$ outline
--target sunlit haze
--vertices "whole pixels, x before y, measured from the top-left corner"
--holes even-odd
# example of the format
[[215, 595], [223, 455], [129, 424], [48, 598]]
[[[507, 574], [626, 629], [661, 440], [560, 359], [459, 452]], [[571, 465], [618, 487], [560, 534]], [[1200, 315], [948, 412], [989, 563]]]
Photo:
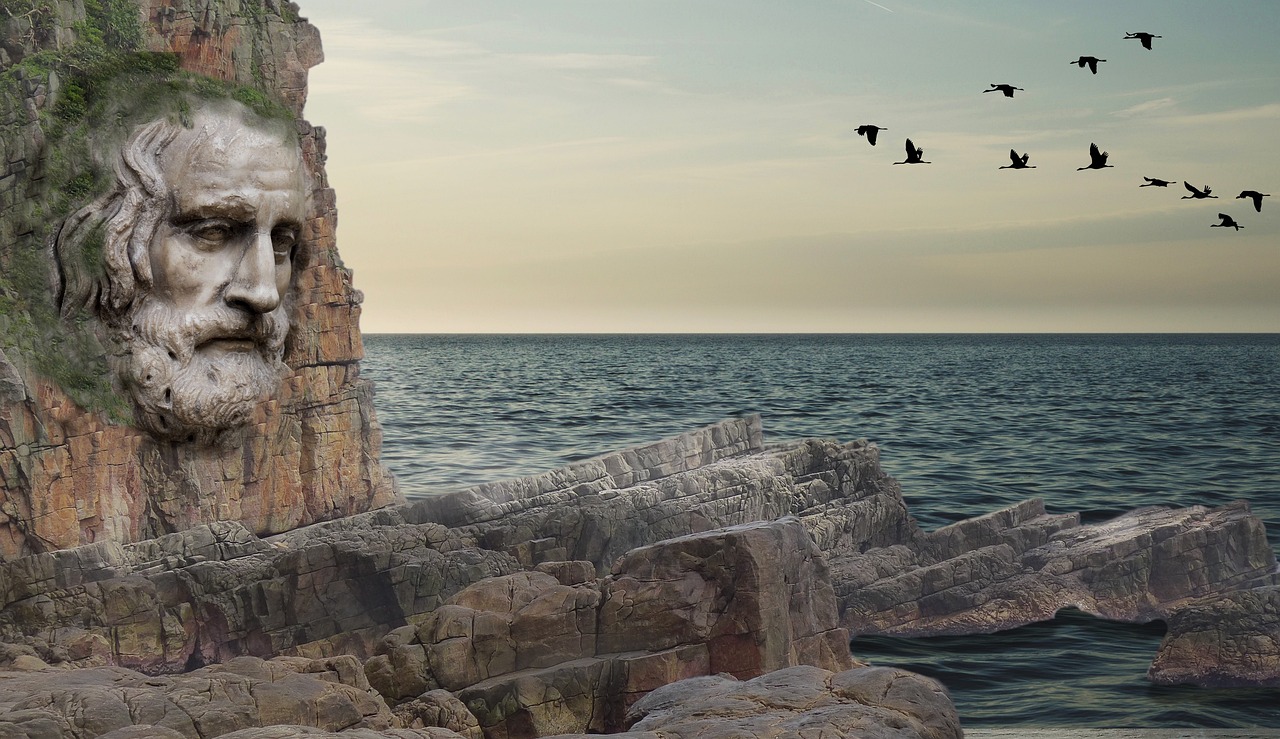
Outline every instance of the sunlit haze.
[[[311, 71], [307, 119], [328, 130], [328, 173], [339, 200], [339, 248], [366, 297], [361, 327], [367, 332], [729, 332], [1280, 331], [1280, 3], [1267, 1], [1108, 0], [1069, 3], [929, 0], [817, 0], [798, 4], [759, 0], [452, 0], [443, 2], [300, 0], [301, 11], [321, 31], [327, 60]], [[899, 165], [909, 136], [933, 164]], [[1092, 141], [1110, 153], [1107, 169], [1085, 170]], [[1189, 200], [1182, 181], [1211, 186], [1218, 199]], [[1244, 189], [1272, 193], [1259, 212], [1235, 195]], [[854, 131], [860, 123], [884, 126], [875, 148]], [[1008, 170], [1010, 148], [1029, 155], [1034, 169]], [[1069, 62], [1083, 55], [1105, 58], [1096, 75]], [[1025, 88], [1012, 98], [982, 92], [995, 82]], [[1124, 35], [1137, 30], [1159, 34], [1150, 51]], [[1220, 212], [1233, 216], [1243, 229], [1214, 228]], [[1140, 187], [1144, 176], [1174, 181], [1170, 187]]]

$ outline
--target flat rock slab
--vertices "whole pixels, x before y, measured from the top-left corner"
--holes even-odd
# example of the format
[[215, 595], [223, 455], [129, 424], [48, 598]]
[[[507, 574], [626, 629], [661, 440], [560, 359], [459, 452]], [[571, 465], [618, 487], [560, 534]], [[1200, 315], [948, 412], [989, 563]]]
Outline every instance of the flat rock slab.
[[[864, 667], [837, 673], [804, 666], [788, 668], [742, 682], [725, 675], [689, 679], [655, 690], [636, 704], [628, 714], [629, 731], [614, 735], [624, 739], [656, 739], [660, 737], [698, 737], [702, 739], [761, 739], [783, 736], [827, 737], [833, 739], [960, 739], [963, 735], [952, 702], [942, 685], [928, 678], [889, 668]], [[586, 735], [560, 735], [562, 739]]]
[[1280, 738], [1280, 729], [1022, 729], [965, 729], [965, 739], [1275, 739]]
[[1162, 642], [1148, 674], [1149, 679], [1159, 684], [1193, 684], [1205, 687], [1280, 687], [1280, 586], [1267, 586], [1197, 601], [1176, 613], [1169, 621], [1167, 634]]

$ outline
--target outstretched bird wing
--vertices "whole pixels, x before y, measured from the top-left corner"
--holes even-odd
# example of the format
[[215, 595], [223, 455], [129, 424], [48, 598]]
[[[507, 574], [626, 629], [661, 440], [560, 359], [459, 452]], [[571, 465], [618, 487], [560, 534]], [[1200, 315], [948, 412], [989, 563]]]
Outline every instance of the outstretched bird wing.
[[1191, 185], [1186, 181], [1184, 181], [1184, 187], [1193, 194], [1200, 195], [1201, 193], [1198, 189]]
[[1013, 164], [1016, 165], [1020, 163], [1024, 163], [1017, 153], [1015, 149], [1010, 149], [1010, 158]]
[[915, 147], [911, 139], [907, 137], [905, 144], [906, 153], [908, 160], [918, 155], [917, 154]]

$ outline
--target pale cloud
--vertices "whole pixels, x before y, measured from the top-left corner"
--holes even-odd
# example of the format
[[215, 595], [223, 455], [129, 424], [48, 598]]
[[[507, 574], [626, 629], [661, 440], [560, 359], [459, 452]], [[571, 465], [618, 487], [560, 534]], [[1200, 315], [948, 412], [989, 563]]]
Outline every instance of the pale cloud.
[[1115, 115], [1123, 117], [1130, 117], [1149, 113], [1170, 108], [1176, 105], [1175, 99], [1170, 97], [1166, 97], [1157, 99], [1150, 100], [1137, 104], [1116, 112]]
[[510, 59], [529, 66], [539, 68], [563, 70], [614, 70], [641, 67], [651, 63], [654, 58], [640, 55], [572, 53], [523, 53], [502, 55], [505, 59]]
[[343, 19], [326, 23], [322, 33], [322, 40], [326, 51], [327, 63], [350, 56], [363, 57], [373, 56], [384, 57], [447, 58], [485, 57], [492, 55], [486, 48], [472, 42], [450, 39], [434, 38], [424, 33], [407, 34], [399, 33], [378, 27], [363, 19]]
[[342, 95], [358, 102], [356, 109], [361, 117], [385, 121], [415, 122], [427, 119], [434, 108], [443, 104], [478, 95], [474, 88], [460, 81], [442, 78], [410, 65], [399, 66], [383, 64], [375, 60], [348, 57], [325, 66], [319, 73], [312, 73], [310, 84], [313, 94], [330, 95]]
[[1232, 109], [1207, 113], [1172, 116], [1162, 120], [1174, 125], [1209, 125], [1228, 124], [1249, 121], [1280, 119], [1280, 103], [1271, 103], [1265, 105]]

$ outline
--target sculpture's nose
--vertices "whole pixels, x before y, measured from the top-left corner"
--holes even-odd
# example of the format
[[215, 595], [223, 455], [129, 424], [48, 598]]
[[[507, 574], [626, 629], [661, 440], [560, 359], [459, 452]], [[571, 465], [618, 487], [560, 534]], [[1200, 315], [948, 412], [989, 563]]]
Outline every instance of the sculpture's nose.
[[246, 248], [225, 291], [225, 299], [228, 304], [256, 313], [269, 313], [281, 303], [276, 281], [275, 255], [270, 231], [259, 231]]

